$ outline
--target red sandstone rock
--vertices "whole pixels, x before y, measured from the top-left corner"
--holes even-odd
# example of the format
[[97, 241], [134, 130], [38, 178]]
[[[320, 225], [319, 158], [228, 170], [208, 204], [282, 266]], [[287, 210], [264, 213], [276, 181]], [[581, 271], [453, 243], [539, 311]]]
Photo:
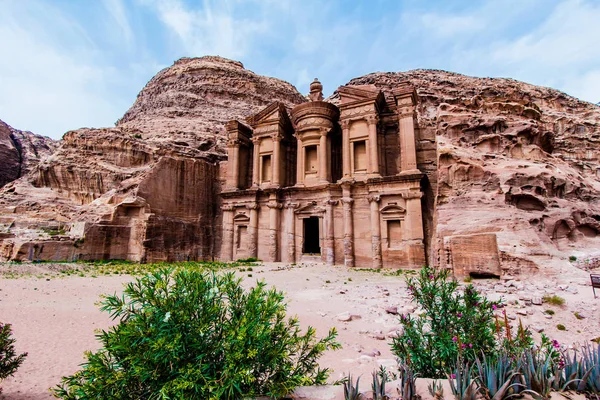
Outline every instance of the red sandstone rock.
[[26, 174], [37, 166], [39, 162], [47, 157], [54, 151], [58, 143], [47, 137], [40, 136], [27, 131], [21, 131], [13, 128], [0, 120], [0, 187]]

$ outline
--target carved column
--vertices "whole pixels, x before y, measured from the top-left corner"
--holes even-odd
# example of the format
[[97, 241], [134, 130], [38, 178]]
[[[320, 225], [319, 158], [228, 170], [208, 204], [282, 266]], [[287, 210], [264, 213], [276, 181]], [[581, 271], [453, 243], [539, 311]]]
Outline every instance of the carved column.
[[372, 248], [373, 268], [382, 268], [383, 265], [382, 260], [381, 231], [379, 207], [380, 195], [372, 195], [367, 198], [370, 203], [370, 214], [371, 226], [372, 244]]
[[403, 194], [403, 196], [406, 200], [406, 204], [407, 216], [406, 220], [407, 224], [406, 238], [413, 240], [422, 240], [424, 237], [422, 219], [422, 210], [421, 201], [422, 193], [414, 191]]
[[355, 263], [354, 256], [354, 244], [353, 242], [354, 238], [353, 223], [352, 206], [353, 200], [351, 197], [351, 192], [350, 185], [343, 185], [343, 196], [341, 200], [343, 204], [344, 233], [344, 265], [347, 267], [354, 267]]
[[297, 135], [297, 172], [296, 185], [303, 184], [304, 180], [305, 169], [304, 160], [304, 155], [305, 151], [303, 146], [303, 142], [299, 135]]
[[378, 116], [374, 115], [367, 118], [368, 130], [370, 163], [370, 173], [373, 174], [379, 175], [379, 154], [377, 132], [377, 128]]
[[246, 207], [250, 210], [250, 215], [248, 237], [248, 251], [249, 257], [258, 258], [258, 211], [260, 207], [258, 203], [254, 203]]
[[269, 232], [268, 249], [268, 253], [269, 261], [274, 262], [278, 261], [278, 242], [279, 220], [279, 211], [283, 206], [277, 202], [276, 195], [271, 195], [268, 205], [269, 209]]
[[280, 149], [281, 145], [281, 136], [275, 135], [273, 138], [273, 156], [272, 185], [280, 185], [281, 158], [281, 153]]
[[401, 158], [400, 163], [400, 174], [406, 174], [419, 172], [417, 168], [416, 154], [415, 131], [414, 127], [415, 109], [414, 107], [416, 94], [410, 93], [396, 95], [396, 99], [398, 110], [399, 131], [400, 139], [400, 154]]
[[342, 145], [343, 155], [342, 153], [343, 161], [343, 177], [347, 179], [351, 177], [351, 166], [350, 143], [350, 135], [349, 131], [350, 125], [350, 121], [345, 120], [341, 122], [343, 136], [342, 139]]
[[222, 237], [221, 258], [222, 261], [233, 261], [234, 228], [233, 224], [234, 220], [234, 207], [230, 205], [225, 205], [220, 208], [223, 212], [223, 233]]
[[252, 138], [253, 146], [253, 162], [252, 181], [252, 185], [256, 187], [260, 186], [260, 168], [259, 164], [260, 158], [259, 154], [260, 152], [260, 140], [257, 138]]
[[228, 154], [229, 170], [227, 186], [229, 188], [235, 189], [239, 188], [239, 160], [240, 140], [233, 139], [228, 141]]
[[328, 180], [327, 166], [328, 164], [327, 141], [327, 130], [321, 130], [321, 133], [319, 149], [319, 177], [321, 181], [327, 182]]
[[287, 246], [287, 263], [296, 263], [296, 242], [295, 223], [296, 219], [295, 210], [298, 208], [299, 204], [295, 203], [289, 203], [284, 206], [288, 211], [287, 223], [286, 224]]
[[335, 251], [334, 228], [334, 211], [333, 206], [339, 202], [336, 200], [326, 200], [325, 203], [327, 220], [326, 221], [325, 231], [324, 250], [326, 260], [326, 264], [331, 266], [335, 264]]

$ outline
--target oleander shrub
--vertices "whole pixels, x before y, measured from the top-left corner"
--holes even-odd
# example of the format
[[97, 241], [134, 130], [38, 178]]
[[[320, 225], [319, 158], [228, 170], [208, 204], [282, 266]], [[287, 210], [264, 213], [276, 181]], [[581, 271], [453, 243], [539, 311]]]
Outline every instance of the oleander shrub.
[[[17, 354], [14, 346], [15, 340], [12, 335], [12, 329], [10, 324], [4, 324], [0, 321], [0, 382], [6, 378], [13, 375], [22, 363], [27, 355], [27, 353]], [[3, 391], [0, 387], [0, 393]]]
[[334, 328], [323, 338], [317, 340], [313, 327], [301, 332], [297, 318], [287, 318], [283, 294], [259, 281], [246, 292], [232, 273], [220, 274], [195, 270], [175, 270], [166, 268], [158, 270], [127, 285], [122, 296], [113, 295], [103, 298], [101, 308], [118, 321], [117, 325], [96, 335], [103, 346], [95, 353], [88, 352], [81, 370], [70, 376], [64, 377], [61, 384], [54, 389], [55, 396], [65, 399], [239, 399], [262, 395], [280, 397], [288, 394], [297, 386], [326, 383], [329, 370], [318, 368], [317, 360], [326, 350], [339, 348]]
[[393, 339], [392, 350], [402, 363], [409, 365], [419, 376], [429, 378], [447, 378], [447, 372], [454, 366], [460, 353], [463, 360], [472, 364], [478, 355], [491, 353], [496, 346], [494, 316], [495, 303], [490, 302], [470, 284], [461, 291], [458, 283], [450, 274], [448, 270], [423, 267], [417, 277], [407, 279], [408, 288], [413, 301], [422, 309], [422, 314], [413, 315], [400, 315], [400, 322], [404, 329], [404, 334]]

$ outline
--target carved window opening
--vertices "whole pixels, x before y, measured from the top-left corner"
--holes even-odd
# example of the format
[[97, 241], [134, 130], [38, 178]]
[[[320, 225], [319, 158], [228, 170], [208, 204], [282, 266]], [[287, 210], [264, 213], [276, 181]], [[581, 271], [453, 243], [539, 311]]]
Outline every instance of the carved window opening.
[[305, 151], [305, 173], [318, 173], [318, 153], [316, 144], [313, 146], [306, 146]]
[[261, 181], [264, 182], [270, 182], [271, 180], [272, 173], [271, 160], [271, 155], [264, 155], [263, 157], [262, 155], [261, 177]]
[[402, 224], [401, 220], [388, 220], [387, 223], [388, 242], [387, 245], [388, 248], [396, 248], [400, 247], [400, 243], [402, 242]]
[[357, 141], [353, 143], [353, 166], [355, 172], [367, 172], [367, 151], [366, 140], [361, 141]]
[[238, 225], [237, 229], [236, 242], [236, 248], [239, 249], [245, 248], [247, 233], [247, 226], [245, 225]]

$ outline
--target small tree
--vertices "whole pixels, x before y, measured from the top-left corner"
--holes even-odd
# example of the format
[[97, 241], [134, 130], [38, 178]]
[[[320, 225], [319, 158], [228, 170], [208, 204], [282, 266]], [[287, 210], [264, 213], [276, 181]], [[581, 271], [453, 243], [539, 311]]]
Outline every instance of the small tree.
[[404, 334], [392, 340], [392, 350], [401, 361], [407, 364], [422, 377], [433, 378], [446, 378], [447, 371], [455, 364], [459, 354], [467, 361], [472, 361], [478, 355], [491, 353], [495, 346], [494, 334], [495, 329], [493, 312], [495, 305], [482, 296], [471, 284], [462, 291], [458, 291], [459, 285], [455, 279], [449, 277], [449, 270], [424, 267], [416, 278], [407, 279], [408, 288], [412, 298], [422, 309], [422, 313], [417, 315], [400, 315], [400, 321], [404, 329]]
[[[14, 347], [15, 340], [12, 336], [11, 324], [4, 324], [0, 322], [0, 382], [6, 378], [14, 374], [18, 368], [22, 363], [27, 355], [27, 353], [17, 354]], [[0, 387], [0, 393], [3, 391]]]
[[119, 324], [97, 335], [103, 346], [97, 353], [86, 353], [87, 360], [82, 370], [62, 380], [62, 384], [54, 390], [55, 396], [66, 399], [102, 398], [107, 399], [235, 399], [260, 395], [279, 397], [287, 394], [300, 385], [324, 384], [328, 376], [328, 370], [318, 368], [317, 360], [325, 350], [339, 348], [334, 328], [324, 339], [316, 340], [314, 329], [309, 327], [305, 334], [301, 332], [296, 318], [286, 319], [286, 305], [282, 294], [260, 282], [245, 292], [233, 273], [219, 274], [194, 271], [163, 269], [127, 285], [123, 296], [108, 296], [103, 300], [101, 310], [110, 312], [112, 318], [119, 320]]

